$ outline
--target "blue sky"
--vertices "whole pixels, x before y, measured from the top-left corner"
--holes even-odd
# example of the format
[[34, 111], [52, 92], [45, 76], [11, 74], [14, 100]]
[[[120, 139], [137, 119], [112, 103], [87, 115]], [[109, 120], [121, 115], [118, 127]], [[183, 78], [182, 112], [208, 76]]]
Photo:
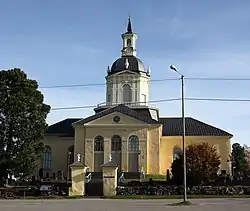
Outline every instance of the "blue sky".
[[[20, 67], [27, 73], [29, 77], [37, 80], [41, 86], [95, 83], [105, 83], [106, 67], [119, 57], [122, 44], [120, 35], [126, 30], [127, 15], [131, 14], [133, 29], [140, 36], [137, 45], [138, 57], [143, 60], [145, 66], [150, 65], [152, 70], [152, 79], [173, 78], [178, 76], [168, 68], [170, 64], [175, 64], [186, 77], [207, 77], [250, 78], [250, 37], [250, 0], [237, 1], [233, 0], [208, 1], [194, 0], [157, 0], [153, 1], [147, 0], [108, 0], [104, 1], [100, 0], [85, 1], [81, 0], [21, 0], [0, 0], [0, 69], [6, 69]], [[235, 135], [233, 141], [243, 143], [250, 144], [249, 136], [250, 114], [250, 102], [195, 102], [187, 101], [186, 106], [186, 114], [195, 118], [226, 130]], [[250, 93], [248, 89], [250, 81], [186, 81], [186, 97], [219, 98], [239, 98], [250, 99]], [[42, 89], [47, 103], [54, 107], [94, 105], [105, 101], [105, 85], [96, 87], [90, 87], [51, 89]], [[150, 100], [174, 98], [180, 97], [180, 81], [151, 82]], [[72, 110], [52, 111], [48, 117], [48, 124], [69, 117], [84, 117], [93, 113], [92, 109], [83, 109], [79, 110]], [[166, 102], [157, 104], [160, 109], [161, 116], [181, 116], [180, 102]]]

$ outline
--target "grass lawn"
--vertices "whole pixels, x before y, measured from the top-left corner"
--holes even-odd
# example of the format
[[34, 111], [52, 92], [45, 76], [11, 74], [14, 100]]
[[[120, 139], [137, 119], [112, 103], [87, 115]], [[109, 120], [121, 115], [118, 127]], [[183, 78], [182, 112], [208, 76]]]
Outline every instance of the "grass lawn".
[[[118, 196], [108, 197], [101, 197], [99, 198], [108, 199], [157, 199], [181, 199], [184, 197], [181, 195], [132, 195], [128, 196], [120, 195], [116, 195]], [[250, 198], [250, 195], [227, 195], [229, 196], [223, 195], [188, 195], [188, 199], [215, 198]], [[65, 199], [76, 199], [85, 198], [82, 196], [47, 196], [41, 197], [21, 197], [15, 198], [18, 199], [35, 200], [44, 199], [48, 199], [52, 200], [52, 199], [56, 200]], [[10, 199], [14, 200], [16, 199], [14, 198], [7, 198]]]

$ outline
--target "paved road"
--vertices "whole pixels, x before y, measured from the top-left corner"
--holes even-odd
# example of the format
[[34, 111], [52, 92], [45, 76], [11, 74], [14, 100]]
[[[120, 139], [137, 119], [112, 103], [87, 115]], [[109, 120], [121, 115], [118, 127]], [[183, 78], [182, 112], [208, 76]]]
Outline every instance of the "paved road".
[[243, 211], [250, 211], [250, 199], [194, 199], [190, 201], [196, 205], [187, 207], [187, 206], [181, 207], [183, 206], [168, 206], [168, 204], [179, 202], [181, 200], [125, 200], [89, 199], [85, 199], [73, 200], [67, 199], [69, 200], [0, 200], [0, 211], [72, 211], [78, 211], [82, 210], [87, 211], [141, 211], [158, 211], [173, 210], [212, 211], [234, 211], [238, 210]]

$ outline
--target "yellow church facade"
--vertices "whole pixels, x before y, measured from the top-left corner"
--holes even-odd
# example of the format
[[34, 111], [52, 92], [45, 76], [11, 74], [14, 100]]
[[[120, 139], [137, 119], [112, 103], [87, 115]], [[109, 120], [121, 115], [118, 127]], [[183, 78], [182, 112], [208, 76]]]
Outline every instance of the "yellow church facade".
[[[167, 170], [171, 170], [171, 165], [176, 155], [182, 150], [182, 119], [179, 117], [169, 117], [161, 118], [159, 114], [159, 109], [149, 105], [149, 88], [151, 71], [150, 67], [145, 68], [143, 62], [137, 57], [136, 44], [137, 36], [132, 30], [131, 22], [129, 18], [127, 30], [122, 36], [123, 41], [122, 54], [111, 66], [107, 68], [106, 85], [106, 102], [98, 105], [94, 110], [94, 114], [86, 118], [69, 118], [56, 123], [48, 127], [44, 139], [45, 151], [42, 159], [39, 163], [39, 167], [44, 177], [58, 177], [59, 171], [62, 177], [69, 177], [69, 165], [76, 161], [77, 156], [81, 155], [81, 162], [87, 166], [89, 172], [101, 172], [101, 165], [109, 161], [110, 156], [112, 156], [112, 161], [117, 163], [118, 171], [129, 172], [142, 172], [148, 174], [166, 174]], [[227, 173], [231, 173], [231, 165], [229, 161], [229, 157], [231, 152], [231, 141], [232, 135], [225, 131], [190, 117], [186, 117], [186, 145], [202, 142], [207, 142], [214, 145], [217, 149], [221, 159], [221, 170], [226, 170]]]

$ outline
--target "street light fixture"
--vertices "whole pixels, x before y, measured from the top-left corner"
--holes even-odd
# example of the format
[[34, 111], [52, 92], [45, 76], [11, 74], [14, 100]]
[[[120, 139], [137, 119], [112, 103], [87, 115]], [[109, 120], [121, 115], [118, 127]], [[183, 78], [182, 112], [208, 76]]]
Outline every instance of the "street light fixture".
[[187, 181], [186, 164], [186, 154], [185, 131], [185, 117], [184, 100], [184, 74], [183, 76], [173, 64], [172, 66], [171, 64], [170, 69], [178, 73], [181, 77], [181, 82], [182, 88], [181, 88], [182, 110], [182, 116], [183, 130], [182, 137], [183, 155], [183, 178], [184, 176], [183, 182], [184, 190], [183, 195], [183, 199], [185, 203], [187, 200]]

